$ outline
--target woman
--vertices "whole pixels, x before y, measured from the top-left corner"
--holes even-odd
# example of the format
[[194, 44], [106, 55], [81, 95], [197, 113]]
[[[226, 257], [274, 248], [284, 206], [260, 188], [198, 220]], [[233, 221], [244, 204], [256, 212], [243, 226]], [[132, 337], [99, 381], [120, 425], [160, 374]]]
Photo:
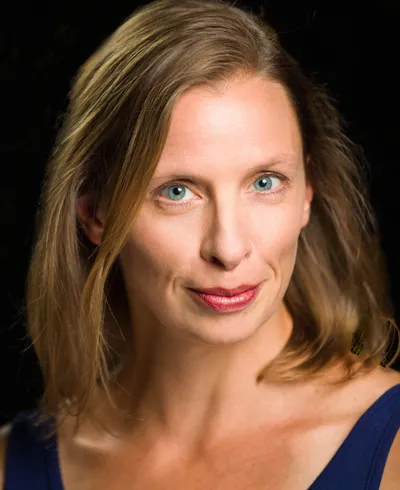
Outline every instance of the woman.
[[400, 374], [390, 368], [390, 341], [394, 330], [377, 236], [355, 152], [341, 131], [339, 119], [326, 94], [310, 82], [279, 44], [275, 33], [263, 20], [228, 3], [214, 0], [161, 1], [142, 7], [115, 32], [82, 67], [71, 91], [69, 108], [46, 178], [41, 197], [36, 242], [30, 267], [27, 294], [28, 328], [44, 374], [45, 392], [37, 411], [21, 412], [3, 432], [2, 454], [5, 488], [98, 489], [340, 489], [399, 489]]

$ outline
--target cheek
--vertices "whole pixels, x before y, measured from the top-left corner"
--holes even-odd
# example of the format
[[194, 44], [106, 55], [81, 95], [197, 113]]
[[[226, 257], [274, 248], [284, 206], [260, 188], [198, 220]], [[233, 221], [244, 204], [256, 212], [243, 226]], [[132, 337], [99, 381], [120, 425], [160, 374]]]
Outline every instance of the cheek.
[[302, 228], [303, 213], [298, 210], [298, 206], [285, 205], [265, 211], [263, 220], [264, 226], [260, 227], [260, 221], [252, 226], [258, 226], [256, 234], [258, 242], [258, 249], [263, 261], [268, 267], [276, 280], [281, 283], [282, 287], [285, 287], [289, 281], [294, 268], [297, 254], [298, 239]]
[[154, 280], [162, 280], [167, 276], [176, 275], [185, 262], [184, 255], [190, 248], [185, 246], [190, 235], [179, 233], [180, 227], [173, 226], [173, 222], [168, 222], [167, 218], [161, 220], [139, 218], [135, 223], [124, 251], [126, 262], [129, 262], [129, 269], [138, 276], [142, 278], [146, 278], [146, 282], [150, 283]]
[[252, 223], [252, 227], [263, 250], [270, 252], [277, 252], [273, 255], [285, 255], [287, 251], [296, 246], [298, 238], [302, 228], [303, 216], [302, 210], [297, 206], [291, 203], [269, 208], [264, 210], [262, 217], [258, 216], [254, 216]]

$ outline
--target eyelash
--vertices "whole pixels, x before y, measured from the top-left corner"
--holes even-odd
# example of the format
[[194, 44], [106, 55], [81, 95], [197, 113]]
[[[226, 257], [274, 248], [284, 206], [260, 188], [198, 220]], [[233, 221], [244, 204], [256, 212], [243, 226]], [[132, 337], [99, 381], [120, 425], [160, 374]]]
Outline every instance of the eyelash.
[[[289, 179], [281, 174], [273, 173], [266, 173], [264, 172], [255, 178], [254, 182], [258, 180], [263, 177], [273, 177], [277, 178], [282, 181], [283, 186], [278, 189], [280, 190], [270, 192], [260, 191], [254, 191], [258, 194], [264, 197], [268, 198], [272, 198], [281, 193], [285, 192], [289, 188], [291, 183]], [[182, 186], [187, 188], [191, 190], [187, 183], [177, 181], [173, 181], [165, 184], [154, 192], [153, 195], [157, 197], [166, 189], [170, 187], [178, 186]], [[183, 207], [190, 205], [192, 201], [181, 203], [174, 203], [168, 199], [166, 205], [171, 206], [176, 208]]]

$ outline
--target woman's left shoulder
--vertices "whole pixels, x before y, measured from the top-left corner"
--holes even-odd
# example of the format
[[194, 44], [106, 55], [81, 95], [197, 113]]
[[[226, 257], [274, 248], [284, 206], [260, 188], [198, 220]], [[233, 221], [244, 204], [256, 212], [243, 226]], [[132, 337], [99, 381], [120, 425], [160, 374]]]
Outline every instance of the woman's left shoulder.
[[398, 490], [400, 487], [400, 432], [398, 431], [390, 450], [385, 466], [383, 476], [381, 481], [380, 490]]
[[[386, 462], [383, 475], [379, 489], [382, 490], [398, 490], [400, 487], [400, 431], [398, 430], [390, 449]], [[384, 392], [400, 383], [400, 374], [398, 371], [388, 368], [379, 367], [371, 377], [371, 382], [373, 382], [377, 388], [382, 390]]]

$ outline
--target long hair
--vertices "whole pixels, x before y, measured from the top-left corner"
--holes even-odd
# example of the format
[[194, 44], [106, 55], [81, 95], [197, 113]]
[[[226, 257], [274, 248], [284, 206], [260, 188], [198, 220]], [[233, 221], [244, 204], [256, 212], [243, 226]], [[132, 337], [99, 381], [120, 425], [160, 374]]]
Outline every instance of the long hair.
[[[79, 70], [70, 92], [67, 112], [46, 172], [37, 213], [36, 233], [27, 282], [26, 306], [28, 330], [41, 366], [45, 389], [40, 405], [45, 417], [63, 412], [78, 415], [88, 406], [93, 393], [99, 386], [111, 398], [109, 386], [130, 345], [127, 339], [131, 329], [126, 293], [118, 258], [141, 206], [165, 143], [175, 102], [184, 93], [194, 87], [218, 88], [238, 76], [263, 76], [283, 86], [296, 114], [307, 159], [306, 175], [315, 190], [310, 220], [299, 236], [297, 261], [284, 300], [294, 322], [293, 334], [283, 350], [267, 369], [284, 381], [318, 374], [335, 359], [346, 360], [349, 378], [353, 363], [348, 353], [357, 353], [364, 366], [387, 364], [391, 333], [395, 327], [376, 221], [368, 201], [364, 166], [355, 146], [346, 137], [338, 113], [326, 91], [310, 80], [280, 44], [276, 33], [260, 15], [238, 8], [235, 4], [217, 0], [158, 0], [138, 9], [105, 41]], [[96, 247], [85, 236], [77, 218], [77, 200], [88, 192], [94, 196], [94, 208], [103, 203], [107, 211], [102, 243]]]

